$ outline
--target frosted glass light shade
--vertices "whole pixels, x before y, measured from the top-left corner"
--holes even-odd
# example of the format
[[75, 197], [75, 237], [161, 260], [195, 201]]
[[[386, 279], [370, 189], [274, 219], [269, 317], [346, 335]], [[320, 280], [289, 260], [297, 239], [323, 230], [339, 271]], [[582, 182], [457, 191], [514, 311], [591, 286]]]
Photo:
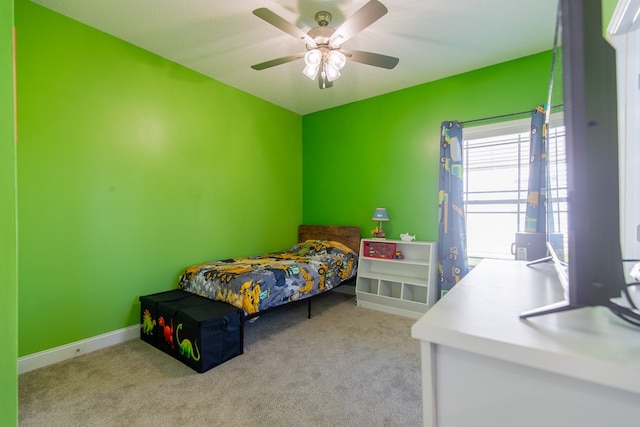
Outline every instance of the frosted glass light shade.
[[331, 50], [327, 55], [327, 63], [334, 67], [338, 70], [340, 70], [344, 67], [346, 63], [346, 59], [345, 55], [338, 51], [334, 50]]
[[317, 49], [312, 49], [305, 54], [304, 59], [306, 66], [302, 73], [312, 80], [316, 78], [321, 64], [323, 54]]
[[322, 59], [322, 53], [317, 49], [311, 49], [305, 54], [304, 59], [306, 65], [308, 66], [315, 65], [319, 65]]
[[317, 65], [308, 65], [303, 69], [303, 74], [312, 80], [315, 79], [319, 70], [319, 66]]
[[333, 81], [340, 77], [341, 74], [337, 68], [328, 63], [325, 63], [323, 68], [327, 79], [329, 81]]

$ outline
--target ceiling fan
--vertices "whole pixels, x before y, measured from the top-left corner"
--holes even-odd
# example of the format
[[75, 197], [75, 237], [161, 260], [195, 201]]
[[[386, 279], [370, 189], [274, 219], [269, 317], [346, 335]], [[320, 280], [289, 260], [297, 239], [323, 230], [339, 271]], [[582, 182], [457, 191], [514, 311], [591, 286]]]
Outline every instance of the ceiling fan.
[[307, 52], [289, 55], [250, 66], [256, 70], [262, 70], [299, 59], [304, 57], [305, 63], [304, 74], [312, 80], [317, 79], [321, 89], [332, 87], [333, 81], [340, 77], [340, 71], [346, 63], [347, 59], [365, 64], [388, 69], [393, 69], [400, 60], [394, 57], [364, 51], [342, 50], [341, 45], [385, 15], [388, 10], [383, 4], [376, 0], [370, 0], [336, 29], [329, 27], [332, 16], [328, 11], [320, 11], [314, 15], [318, 26], [306, 33], [267, 8], [254, 9], [253, 14], [270, 24], [300, 40], [306, 44]]

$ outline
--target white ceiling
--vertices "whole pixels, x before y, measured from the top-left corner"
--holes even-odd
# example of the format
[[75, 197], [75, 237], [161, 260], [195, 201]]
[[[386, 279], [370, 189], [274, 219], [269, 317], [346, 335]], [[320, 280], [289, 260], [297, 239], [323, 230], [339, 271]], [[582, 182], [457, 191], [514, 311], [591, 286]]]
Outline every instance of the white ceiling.
[[266, 7], [306, 32], [316, 25], [313, 15], [323, 9], [334, 15], [330, 26], [336, 28], [369, 0], [55, 0], [34, 0], [34, 2], [229, 85], [302, 115], [401, 89], [551, 49], [556, 15], [557, 0], [381, 0], [389, 10], [387, 14], [344, 44], [345, 49], [368, 51], [400, 58], [399, 65], [390, 70], [349, 61], [332, 88], [320, 90], [317, 83], [302, 75], [304, 62], [299, 60], [260, 71], [250, 69], [251, 65], [272, 59], [306, 51], [304, 43], [285, 33], [252, 14], [253, 9]]

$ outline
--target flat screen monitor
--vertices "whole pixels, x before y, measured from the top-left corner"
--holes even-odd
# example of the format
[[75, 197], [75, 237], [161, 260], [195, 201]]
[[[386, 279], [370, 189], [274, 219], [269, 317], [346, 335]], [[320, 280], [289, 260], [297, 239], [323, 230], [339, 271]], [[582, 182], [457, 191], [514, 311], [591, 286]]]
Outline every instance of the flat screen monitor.
[[[563, 104], [565, 128], [567, 174], [568, 236], [563, 258], [559, 257], [553, 245], [546, 244], [565, 292], [565, 300], [522, 313], [519, 317], [524, 318], [589, 306], [607, 306], [619, 315], [621, 309], [626, 317], [636, 316], [633, 312], [617, 305], [612, 300], [626, 292], [620, 242], [617, 95], [615, 50], [603, 37], [603, 26], [600, 0], [560, 0], [559, 4], [549, 98]], [[561, 88], [561, 101], [552, 93], [554, 88]]]

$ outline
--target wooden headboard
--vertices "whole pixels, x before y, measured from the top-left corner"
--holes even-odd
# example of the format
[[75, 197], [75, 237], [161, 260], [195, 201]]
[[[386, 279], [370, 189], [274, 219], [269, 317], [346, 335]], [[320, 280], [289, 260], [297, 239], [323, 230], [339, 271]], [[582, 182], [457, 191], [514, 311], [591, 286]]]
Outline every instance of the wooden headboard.
[[321, 225], [300, 225], [298, 231], [298, 242], [301, 243], [307, 240], [330, 240], [339, 242], [344, 244], [359, 254], [360, 240], [360, 228], [356, 226], [339, 226], [331, 225], [327, 226]]

